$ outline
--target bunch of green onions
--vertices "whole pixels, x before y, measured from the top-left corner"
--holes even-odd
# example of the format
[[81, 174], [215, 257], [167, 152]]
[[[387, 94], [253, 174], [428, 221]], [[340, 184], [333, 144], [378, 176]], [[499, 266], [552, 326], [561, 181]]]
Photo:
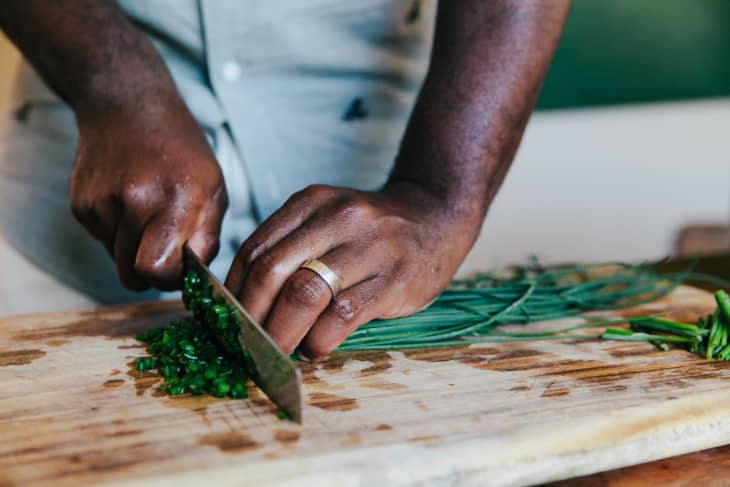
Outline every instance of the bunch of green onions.
[[714, 294], [717, 306], [713, 313], [699, 319], [696, 324], [691, 324], [650, 317], [630, 320], [630, 330], [607, 328], [600, 337], [604, 339], [626, 341], [647, 341], [653, 343], [663, 349], [667, 349], [669, 344], [676, 344], [683, 347], [708, 359], [716, 359], [722, 361], [730, 360], [730, 344], [728, 340], [730, 333], [730, 297], [725, 290], [719, 290]]
[[[669, 293], [687, 277], [688, 273], [662, 277], [649, 265], [605, 264], [547, 269], [534, 264], [528, 267], [518, 267], [506, 276], [483, 274], [467, 279], [454, 281], [429, 308], [408, 317], [386, 320], [376, 320], [362, 326], [351, 335], [337, 350], [344, 351], [373, 349], [388, 350], [445, 346], [479, 342], [523, 341], [528, 339], [597, 338], [592, 335], [562, 334], [585, 326], [570, 328], [548, 333], [496, 333], [495, 327], [505, 324], [520, 324], [564, 318], [577, 315], [589, 310], [608, 310], [629, 307], [656, 300]], [[592, 326], [609, 325], [615, 321], [593, 323]]]

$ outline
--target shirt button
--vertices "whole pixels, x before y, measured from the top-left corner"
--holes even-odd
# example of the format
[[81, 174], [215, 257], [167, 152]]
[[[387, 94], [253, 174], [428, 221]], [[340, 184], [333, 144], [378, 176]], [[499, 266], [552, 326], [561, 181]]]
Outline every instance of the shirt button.
[[225, 80], [231, 82], [237, 81], [241, 75], [241, 67], [236, 61], [230, 60], [225, 62], [222, 66], [222, 75]]

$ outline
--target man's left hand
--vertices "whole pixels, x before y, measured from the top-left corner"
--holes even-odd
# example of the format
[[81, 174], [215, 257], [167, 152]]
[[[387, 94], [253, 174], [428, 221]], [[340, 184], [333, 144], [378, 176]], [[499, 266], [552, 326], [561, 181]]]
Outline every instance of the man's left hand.
[[[389, 184], [383, 191], [366, 192], [327, 186], [311, 186], [294, 195], [253, 233], [241, 247], [225, 282], [248, 312], [261, 323], [286, 354], [298, 347], [305, 356], [314, 361], [322, 360], [361, 325], [375, 318], [392, 318], [412, 314], [427, 305], [445, 288], [472, 244], [482, 221], [468, 224], [453, 211], [449, 211], [432, 196], [413, 184]], [[316, 272], [300, 268], [309, 259], [318, 259], [339, 276], [343, 287], [335, 297], [325, 281]]]

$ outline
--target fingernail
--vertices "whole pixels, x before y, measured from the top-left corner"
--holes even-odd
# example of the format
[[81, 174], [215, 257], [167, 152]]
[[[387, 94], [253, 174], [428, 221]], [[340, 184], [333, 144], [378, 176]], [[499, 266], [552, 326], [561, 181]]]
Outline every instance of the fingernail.
[[312, 362], [312, 360], [304, 354], [301, 350], [297, 349], [296, 352], [296, 354], [297, 358], [305, 362]]

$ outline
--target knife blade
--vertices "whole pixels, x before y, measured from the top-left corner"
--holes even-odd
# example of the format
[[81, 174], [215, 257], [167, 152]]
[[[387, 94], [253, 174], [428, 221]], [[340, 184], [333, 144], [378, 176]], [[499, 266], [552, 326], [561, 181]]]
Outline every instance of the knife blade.
[[249, 371], [255, 383], [277, 406], [288, 414], [290, 418], [301, 424], [302, 419], [301, 374], [299, 370], [264, 330], [248, 313], [231, 293], [211, 272], [208, 268], [190, 248], [186, 245], [184, 249], [184, 271], [193, 270], [199, 273], [200, 277], [211, 285], [213, 290], [213, 296], [222, 298], [228, 306], [232, 309], [239, 328], [239, 341], [243, 349], [249, 352], [255, 365], [256, 371]]

